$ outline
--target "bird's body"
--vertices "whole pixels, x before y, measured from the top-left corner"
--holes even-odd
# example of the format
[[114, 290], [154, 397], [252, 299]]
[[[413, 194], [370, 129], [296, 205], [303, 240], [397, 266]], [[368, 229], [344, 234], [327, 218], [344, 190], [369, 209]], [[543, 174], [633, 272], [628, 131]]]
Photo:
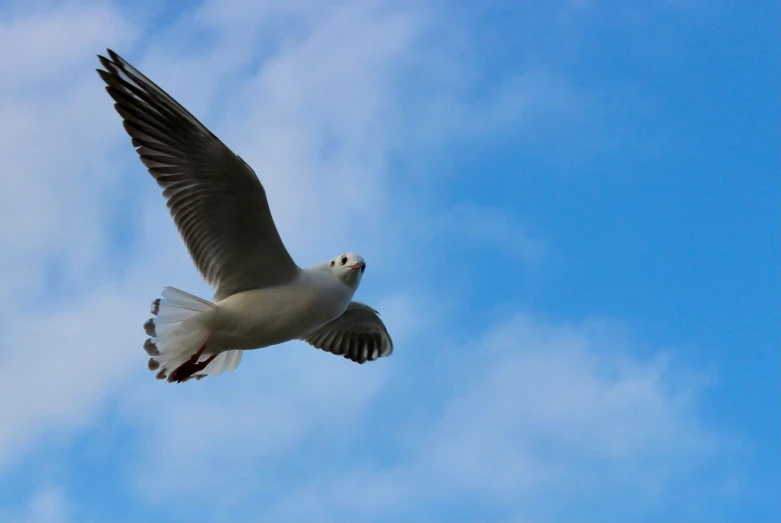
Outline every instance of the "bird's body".
[[361, 364], [391, 354], [394, 346], [376, 310], [352, 300], [366, 267], [365, 259], [354, 253], [344, 253], [327, 262], [303, 270], [297, 266], [284, 246], [272, 218], [265, 191], [255, 172], [180, 104], [112, 50], [108, 51], [110, 58], [98, 57], [106, 70], [98, 70], [142, 162], [161, 187], [173, 219], [200, 273], [216, 290], [213, 303], [171, 287], [163, 288], [162, 297], [151, 304], [153, 317], [143, 325], [149, 337], [143, 345], [150, 357], [148, 366], [161, 379], [178, 382], [234, 370], [240, 362], [242, 351], [266, 347], [298, 339]]
[[318, 327], [335, 319], [345, 312], [355, 291], [326, 271], [315, 269], [307, 269], [301, 271], [295, 280], [289, 284], [245, 291], [230, 296], [215, 304], [214, 308], [203, 320], [213, 330], [207, 345], [207, 353], [218, 352], [231, 349], [249, 349], [262, 348], [300, 338]]

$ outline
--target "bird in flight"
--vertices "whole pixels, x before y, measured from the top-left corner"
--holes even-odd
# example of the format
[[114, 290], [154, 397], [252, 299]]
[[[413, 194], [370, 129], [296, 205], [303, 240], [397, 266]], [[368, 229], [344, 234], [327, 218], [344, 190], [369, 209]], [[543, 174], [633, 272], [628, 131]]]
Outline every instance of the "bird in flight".
[[237, 369], [244, 350], [262, 348], [298, 339], [323, 350], [361, 364], [392, 354], [393, 343], [376, 310], [352, 299], [366, 268], [365, 259], [350, 251], [303, 270], [293, 260], [282, 241], [273, 220], [264, 187], [251, 167], [232, 151], [172, 97], [109, 48], [108, 58], [98, 55], [104, 69], [97, 69], [143, 164], [161, 188], [172, 217], [199, 272], [216, 291], [211, 302], [169, 286], [151, 305], [152, 318], [143, 325], [148, 337], [143, 347], [150, 356], [148, 368], [170, 382], [183, 382]]

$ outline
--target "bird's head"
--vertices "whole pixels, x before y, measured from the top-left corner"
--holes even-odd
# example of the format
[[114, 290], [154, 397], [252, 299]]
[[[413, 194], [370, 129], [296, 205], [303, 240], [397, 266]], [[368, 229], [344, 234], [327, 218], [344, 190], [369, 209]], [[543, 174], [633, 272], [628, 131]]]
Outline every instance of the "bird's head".
[[329, 270], [338, 278], [348, 286], [357, 288], [360, 282], [362, 276], [366, 268], [366, 264], [363, 258], [358, 254], [350, 252], [339, 255], [328, 262]]

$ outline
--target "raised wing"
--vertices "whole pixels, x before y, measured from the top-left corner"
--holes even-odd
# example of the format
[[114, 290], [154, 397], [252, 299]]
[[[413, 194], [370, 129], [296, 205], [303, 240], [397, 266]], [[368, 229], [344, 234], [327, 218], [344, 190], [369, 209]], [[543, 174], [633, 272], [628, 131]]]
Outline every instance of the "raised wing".
[[346, 358], [361, 364], [382, 357], [389, 356], [393, 350], [393, 343], [377, 311], [362, 303], [352, 301], [342, 315], [305, 336], [300, 339], [317, 348]]
[[108, 49], [109, 58], [98, 56], [106, 71], [98, 69], [126, 129], [142, 161], [161, 187], [172, 217], [197, 267], [206, 281], [216, 289], [215, 301], [241, 291], [287, 283], [300, 271], [283, 244], [273, 220], [264, 189], [254, 171], [173, 98], [114, 52]]

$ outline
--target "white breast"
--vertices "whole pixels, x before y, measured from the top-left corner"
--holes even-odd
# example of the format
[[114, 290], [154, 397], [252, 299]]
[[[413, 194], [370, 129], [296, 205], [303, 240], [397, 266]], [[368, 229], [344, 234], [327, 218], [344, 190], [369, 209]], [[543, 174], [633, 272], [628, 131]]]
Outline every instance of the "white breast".
[[219, 302], [210, 321], [213, 333], [208, 344], [212, 350], [247, 349], [261, 348], [295, 339], [343, 314], [355, 291], [348, 287], [328, 272], [304, 270], [295, 281], [287, 285], [247, 291], [233, 295]]

